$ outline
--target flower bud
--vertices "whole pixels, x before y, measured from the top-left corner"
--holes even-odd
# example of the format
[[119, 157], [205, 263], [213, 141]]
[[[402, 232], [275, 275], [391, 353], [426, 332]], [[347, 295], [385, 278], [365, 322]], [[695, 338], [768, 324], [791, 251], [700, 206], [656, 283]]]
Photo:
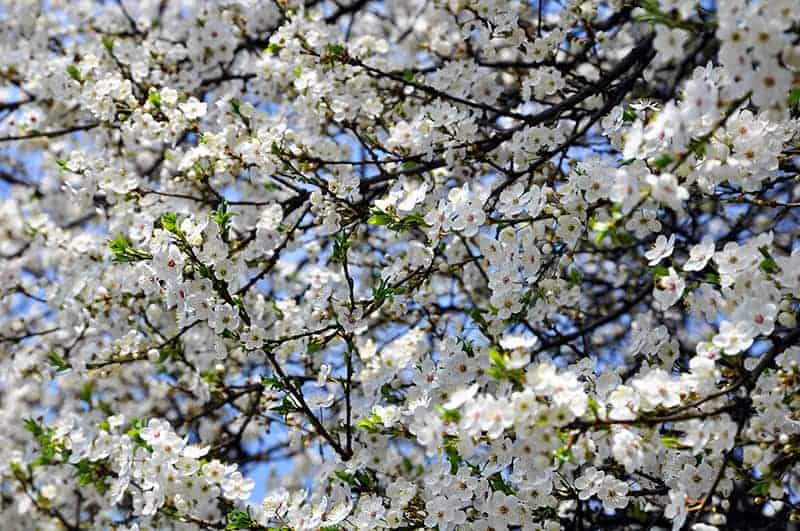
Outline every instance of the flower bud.
[[794, 314], [787, 312], [781, 312], [778, 316], [778, 322], [783, 326], [790, 328], [795, 328], [797, 325], [797, 320]]
[[785, 64], [791, 69], [796, 71], [800, 71], [800, 45], [795, 46], [786, 46], [782, 52], [782, 59]]

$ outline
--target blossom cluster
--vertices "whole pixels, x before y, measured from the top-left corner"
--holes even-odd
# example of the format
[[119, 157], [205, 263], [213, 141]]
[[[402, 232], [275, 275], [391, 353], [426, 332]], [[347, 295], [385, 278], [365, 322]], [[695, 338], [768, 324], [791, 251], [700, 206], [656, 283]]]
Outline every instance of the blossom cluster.
[[0, 501], [3, 529], [256, 529], [673, 529], [761, 528], [800, 517], [800, 326], [800, 13], [794, 1], [580, 0], [523, 2], [484, 0], [182, 0], [39, 2], [5, 0], [0, 3], [0, 362]]

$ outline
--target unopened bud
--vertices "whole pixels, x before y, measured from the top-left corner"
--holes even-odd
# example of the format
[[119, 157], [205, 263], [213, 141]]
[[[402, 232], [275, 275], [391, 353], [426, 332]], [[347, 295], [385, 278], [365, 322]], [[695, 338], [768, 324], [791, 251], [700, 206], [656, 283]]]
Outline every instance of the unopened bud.
[[800, 45], [796, 46], [786, 46], [782, 52], [782, 58], [784, 63], [791, 69], [796, 71], [800, 71]]
[[797, 319], [793, 313], [785, 312], [781, 312], [778, 316], [778, 322], [783, 326], [790, 328], [795, 328], [797, 325]]

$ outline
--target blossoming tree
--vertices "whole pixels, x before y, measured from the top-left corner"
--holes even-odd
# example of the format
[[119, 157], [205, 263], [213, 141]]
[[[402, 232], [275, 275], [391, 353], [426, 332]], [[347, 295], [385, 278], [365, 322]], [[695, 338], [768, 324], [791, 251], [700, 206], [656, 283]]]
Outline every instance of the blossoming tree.
[[796, 0], [208, 0], [1, 0], [0, 5], [0, 422], [0, 527], [5, 530], [293, 529], [784, 529], [800, 512], [800, 307], [800, 12]]

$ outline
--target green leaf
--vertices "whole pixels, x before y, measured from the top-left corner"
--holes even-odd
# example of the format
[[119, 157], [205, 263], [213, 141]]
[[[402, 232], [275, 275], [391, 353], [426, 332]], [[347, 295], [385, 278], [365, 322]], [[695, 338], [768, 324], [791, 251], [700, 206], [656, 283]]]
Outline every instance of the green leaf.
[[126, 433], [134, 443], [135, 446], [144, 448], [151, 452], [153, 451], [153, 448], [141, 437], [140, 433], [143, 426], [141, 425], [138, 425], [130, 427]]
[[387, 214], [377, 209], [373, 209], [371, 216], [368, 218], [367, 223], [371, 225], [383, 226], [388, 224], [392, 222], [392, 218]]
[[279, 405], [272, 407], [271, 410], [283, 416], [285, 416], [291, 413], [298, 411], [298, 407], [285, 396], [282, 401]]
[[83, 81], [82, 80], [81, 74], [77, 67], [74, 65], [69, 65], [66, 69], [66, 71], [71, 78], [79, 82]]
[[639, 501], [635, 500], [631, 505], [631, 509], [630, 511], [633, 518], [634, 518], [642, 524], [647, 524], [650, 518], [647, 512], [643, 510]]
[[445, 436], [444, 441], [443, 449], [450, 465], [450, 470], [451, 474], [457, 474], [461, 461], [461, 457], [458, 452], [457, 446], [458, 438], [453, 436]]
[[241, 115], [241, 103], [238, 99], [234, 98], [233, 97], [230, 101], [232, 112], [237, 115]]
[[169, 360], [176, 360], [181, 359], [182, 355], [182, 351], [180, 341], [175, 341], [166, 344], [165, 346], [160, 349], [158, 363], [163, 363]]
[[373, 295], [373, 299], [376, 303], [381, 304], [387, 299], [391, 299], [396, 293], [396, 289], [390, 286], [388, 280], [384, 279], [381, 279], [377, 286], [373, 286], [372, 291]]
[[470, 318], [477, 323], [480, 327], [484, 328], [488, 326], [488, 324], [483, 316], [481, 311], [477, 306], [473, 306], [467, 312]]
[[38, 421], [32, 418], [23, 419], [24, 428], [32, 434], [38, 439], [45, 431], [43, 425]]
[[105, 35], [101, 38], [102, 45], [109, 53], [113, 53], [114, 44], [113, 40], [109, 37]]
[[673, 157], [668, 154], [664, 154], [656, 159], [654, 163], [660, 169], [666, 169], [673, 161]]
[[755, 483], [753, 487], [749, 490], [749, 494], [762, 497], [768, 495], [771, 483], [771, 478], [768, 477]]
[[70, 452], [63, 447], [63, 445], [53, 440], [55, 432], [55, 428], [51, 427], [45, 427], [39, 420], [28, 418], [23, 420], [25, 429], [33, 435], [39, 445], [39, 457], [34, 460], [31, 466], [38, 466], [54, 464], [59, 462], [58, 454], [61, 454], [62, 460], [67, 458]]
[[624, 110], [622, 115], [623, 121], [628, 122], [633, 122], [637, 119], [637, 114], [634, 110], [629, 108]]
[[404, 232], [410, 230], [415, 227], [426, 227], [428, 226], [424, 219], [420, 214], [414, 213], [401, 218], [392, 212], [387, 212], [375, 207], [370, 212], [370, 216], [367, 221], [369, 225], [384, 226], [396, 232]]
[[458, 410], [454, 409], [447, 409], [437, 404], [436, 409], [439, 414], [441, 419], [446, 422], [453, 423], [459, 422], [461, 418], [461, 414]]
[[631, 246], [635, 244], [636, 240], [631, 234], [617, 230], [613, 230], [610, 234], [615, 245], [627, 246]]
[[331, 261], [337, 263], [344, 263], [346, 256], [347, 250], [350, 248], [351, 244], [348, 240], [346, 233], [341, 233], [334, 239], [333, 246], [333, 251]]
[[229, 228], [232, 218], [238, 214], [229, 211], [229, 205], [227, 200], [223, 199], [217, 210], [212, 211], [211, 219], [219, 226], [220, 232], [222, 234], [226, 234]]
[[496, 380], [506, 380], [515, 384], [515, 388], [519, 388], [523, 383], [525, 379], [525, 372], [521, 369], [508, 369], [506, 365], [506, 356], [492, 346], [489, 351], [490, 366], [487, 371], [488, 375]]
[[85, 486], [93, 482], [93, 475], [92, 470], [87, 460], [82, 460], [75, 464], [78, 471], [78, 482], [80, 486]]
[[345, 483], [352, 486], [355, 485], [356, 481], [354, 475], [340, 470], [334, 472], [335, 476]]
[[780, 268], [777, 263], [771, 255], [767, 247], [763, 246], [759, 248], [759, 250], [763, 257], [764, 257], [759, 266], [761, 270], [769, 274], [774, 274], [779, 272]]
[[507, 495], [516, 495], [516, 491], [507, 483], [499, 472], [489, 477], [489, 484], [493, 491], [498, 491], [502, 492]]
[[132, 247], [131, 243], [121, 234], [114, 239], [109, 241], [108, 245], [113, 255], [113, 261], [119, 263], [130, 263], [145, 260], [150, 260], [153, 258], [151, 254], [145, 251]]
[[54, 351], [51, 351], [48, 355], [48, 360], [51, 366], [52, 366], [59, 372], [65, 371], [71, 369], [71, 365], [62, 357]]
[[789, 96], [787, 102], [789, 107], [793, 109], [800, 108], [800, 88], [795, 88], [790, 91]]
[[178, 224], [177, 218], [177, 214], [173, 212], [168, 212], [163, 214], [160, 220], [162, 228], [169, 232], [177, 235], [180, 231]]
[[278, 320], [282, 320], [286, 317], [282, 311], [278, 305], [276, 300], [275, 299], [271, 299], [271, 306], [272, 310], [275, 314], [277, 316]]
[[94, 387], [92, 383], [88, 381], [82, 388], [79, 394], [79, 399], [91, 405]]
[[489, 349], [489, 357], [491, 365], [504, 369], [506, 369], [505, 358], [501, 352], [497, 349], [493, 347]]
[[553, 452], [554, 457], [558, 459], [561, 464], [565, 463], [570, 461], [573, 457], [570, 446], [565, 445], [559, 448]]
[[390, 384], [384, 384], [381, 388], [381, 396], [384, 400], [390, 404], [402, 404], [404, 400], [403, 399], [403, 395], [401, 391], [393, 389]]
[[334, 472], [335, 476], [344, 483], [350, 487], [351, 492], [358, 494], [369, 492], [374, 492], [376, 487], [377, 479], [373, 472], [368, 469], [364, 470], [358, 470], [352, 473], [339, 470]]
[[225, 529], [228, 530], [232, 530], [247, 529], [253, 525], [250, 515], [246, 512], [239, 509], [232, 509], [226, 516], [227, 523]]
[[664, 435], [660, 439], [661, 444], [667, 448], [676, 449], [682, 448], [683, 446], [679, 441], [678, 437], [672, 436], [668, 436]]
[[342, 58], [346, 52], [346, 48], [341, 44], [328, 44], [325, 49], [326, 51], [326, 56], [334, 58]]
[[275, 377], [263, 377], [261, 382], [264, 387], [270, 388], [276, 390], [284, 390], [285, 386], [281, 380]]
[[103, 493], [108, 490], [108, 487], [103, 480], [104, 474], [103, 465], [98, 462], [94, 462], [84, 459], [72, 465], [77, 469], [78, 483], [81, 486], [93, 485], [98, 492]]
[[324, 346], [322, 342], [320, 341], [314, 340], [310, 340], [307, 345], [306, 352], [309, 354], [313, 354], [321, 350]]
[[651, 268], [651, 270], [656, 280], [669, 275], [669, 269], [662, 265], [658, 265]]
[[161, 97], [159, 93], [154, 89], [150, 89], [148, 96], [148, 102], [158, 109], [162, 108], [161, 107]]
[[383, 426], [380, 418], [377, 414], [371, 413], [370, 415], [361, 419], [356, 423], [356, 427], [357, 427], [369, 433], [379, 433], [383, 430]]
[[588, 406], [589, 408], [593, 413], [596, 418], [599, 418], [600, 406], [600, 405], [595, 398], [590, 396], [589, 398], [588, 396]]
[[707, 144], [707, 140], [702, 140], [692, 139], [689, 144], [689, 148], [690, 152], [694, 153], [699, 159], [705, 156], [706, 148]]

